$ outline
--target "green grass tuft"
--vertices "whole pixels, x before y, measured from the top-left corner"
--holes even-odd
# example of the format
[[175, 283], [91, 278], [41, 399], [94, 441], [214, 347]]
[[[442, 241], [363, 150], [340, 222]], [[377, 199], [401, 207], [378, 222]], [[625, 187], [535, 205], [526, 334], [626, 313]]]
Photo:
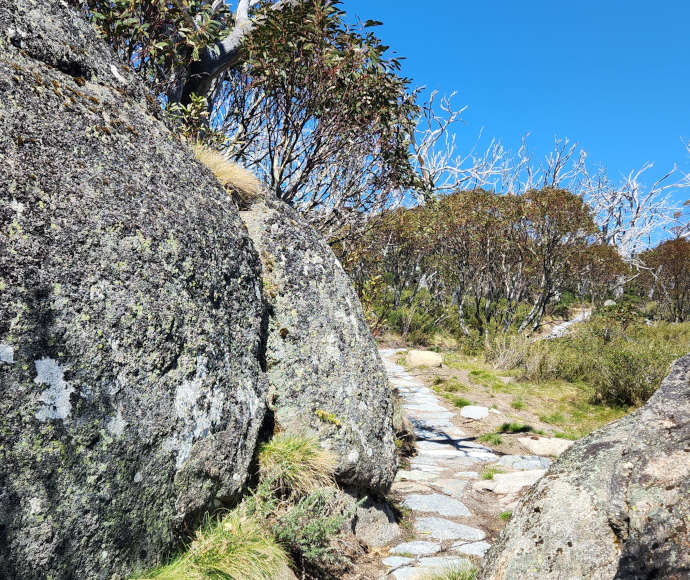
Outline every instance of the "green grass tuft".
[[450, 568], [447, 570], [435, 573], [427, 577], [426, 580], [475, 580], [478, 572], [477, 568], [473, 567], [462, 567], [458, 568]]
[[517, 410], [521, 410], [525, 408], [525, 403], [521, 399], [517, 398], [511, 402], [511, 406], [512, 408]]
[[498, 517], [502, 520], [504, 521], [508, 521], [511, 519], [512, 515], [512, 511], [504, 511], [500, 513]]
[[256, 518], [246, 516], [239, 507], [220, 519], [209, 520], [205, 526], [197, 532], [187, 551], [181, 556], [168, 565], [158, 569], [144, 577], [159, 580], [204, 580], [208, 579], [237, 580], [270, 580], [289, 564], [289, 559], [284, 550]]
[[486, 433], [478, 437], [479, 441], [494, 445], [501, 445], [503, 441], [499, 434], [495, 433]]
[[288, 496], [304, 496], [318, 488], [333, 485], [334, 481], [334, 472], [336, 465], [336, 458], [334, 454], [321, 448], [317, 440], [309, 436], [280, 433], [273, 437], [269, 442], [262, 444], [259, 450], [259, 470], [261, 479], [270, 483], [275, 491]]
[[506, 422], [501, 425], [497, 430], [498, 433], [522, 433], [533, 432], [534, 428], [528, 425], [520, 423], [510, 423]]
[[505, 471], [497, 467], [493, 466], [489, 466], [484, 469], [481, 474], [481, 478], [484, 480], [492, 480], [496, 474], [505, 473]]

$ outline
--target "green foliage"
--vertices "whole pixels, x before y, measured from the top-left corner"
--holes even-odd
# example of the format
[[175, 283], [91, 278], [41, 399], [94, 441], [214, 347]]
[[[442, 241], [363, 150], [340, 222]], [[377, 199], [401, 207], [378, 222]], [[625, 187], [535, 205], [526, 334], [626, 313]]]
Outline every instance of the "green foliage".
[[[543, 381], [560, 378], [572, 382], [582, 382], [592, 387], [592, 400], [610, 405], [637, 406], [642, 404], [652, 395], [668, 372], [670, 363], [690, 350], [690, 324], [676, 324], [662, 323], [652, 326], [636, 322], [638, 318], [625, 306], [601, 313], [563, 339], [536, 342], [531, 345], [523, 367], [525, 377], [532, 380]], [[548, 421], [558, 423], [559, 416]]]
[[461, 567], [459, 568], [452, 568], [432, 575], [427, 578], [427, 580], [475, 580], [479, 571], [473, 567]]
[[150, 84], [156, 93], [166, 93], [171, 87], [173, 72], [188, 66], [198, 58], [203, 49], [224, 37], [232, 24], [232, 16], [225, 5], [213, 13], [211, 9], [213, 4], [212, 0], [177, 0], [170, 2], [151, 1], [137, 2], [130, 0], [69, 0], [72, 4], [82, 9], [92, 20], [97, 29], [119, 55]]
[[279, 433], [268, 442], [261, 445], [259, 449], [259, 470], [262, 480], [269, 483], [276, 492], [288, 497], [300, 497], [310, 493], [318, 488], [334, 484], [333, 476], [336, 465], [336, 459], [333, 454], [321, 448], [318, 441], [312, 437], [287, 433]]
[[533, 427], [524, 424], [518, 423], [513, 422], [513, 423], [506, 422], [501, 425], [497, 430], [497, 432], [502, 433], [523, 433], [530, 432], [534, 431]]
[[481, 479], [486, 480], [492, 480], [496, 474], [506, 473], [505, 471], [495, 466], [489, 466], [484, 469], [481, 473]]
[[504, 521], [508, 521], [511, 519], [512, 515], [512, 511], [504, 511], [499, 514], [499, 519], [503, 520]]
[[333, 413], [325, 411], [321, 409], [317, 409], [314, 413], [321, 421], [340, 427], [342, 426], [342, 423], [338, 417]]
[[487, 443], [493, 445], [500, 445], [504, 442], [498, 433], [486, 433], [478, 437], [479, 441]]
[[257, 518], [246, 515], [241, 507], [220, 518], [209, 519], [203, 528], [197, 531], [186, 552], [170, 564], [156, 570], [145, 577], [163, 580], [212, 579], [237, 580], [270, 580], [289, 564], [289, 559], [283, 549]]
[[323, 488], [316, 490], [304, 497], [292, 508], [278, 517], [272, 529], [277, 541], [305, 565], [312, 567], [326, 568], [341, 565], [344, 560], [342, 556], [331, 544], [331, 539], [339, 533], [345, 522], [353, 515], [356, 505], [349, 512], [344, 511], [335, 489]]
[[522, 410], [525, 408], [525, 404], [523, 400], [518, 398], [515, 398], [511, 403], [511, 407], [514, 409], [518, 410]]

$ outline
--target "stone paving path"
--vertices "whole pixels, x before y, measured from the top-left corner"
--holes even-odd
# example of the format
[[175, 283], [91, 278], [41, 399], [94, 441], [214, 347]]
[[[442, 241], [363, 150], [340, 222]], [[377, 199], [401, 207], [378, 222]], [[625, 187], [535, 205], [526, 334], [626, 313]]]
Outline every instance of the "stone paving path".
[[[516, 502], [519, 492], [542, 476], [552, 461], [546, 457], [509, 455], [501, 457], [490, 448], [475, 442], [453, 423], [452, 419], [457, 416], [466, 421], [459, 410], [449, 410], [435, 393], [393, 361], [398, 351], [381, 349], [381, 353], [391, 384], [399, 390], [408, 416], [414, 426], [417, 439], [417, 455], [410, 460], [410, 469], [398, 471], [393, 490], [403, 497], [402, 505], [410, 511], [414, 537], [391, 547], [389, 556], [381, 561], [387, 568], [388, 578], [399, 580], [422, 579], [444, 569], [477, 565], [490, 546], [479, 519], [467, 506], [463, 498], [472, 490], [487, 490], [491, 500], [508, 509]], [[496, 474], [492, 480], [482, 480], [480, 474], [485, 467], [494, 464], [506, 473]], [[480, 419], [488, 414], [488, 410], [481, 406], [470, 411]]]

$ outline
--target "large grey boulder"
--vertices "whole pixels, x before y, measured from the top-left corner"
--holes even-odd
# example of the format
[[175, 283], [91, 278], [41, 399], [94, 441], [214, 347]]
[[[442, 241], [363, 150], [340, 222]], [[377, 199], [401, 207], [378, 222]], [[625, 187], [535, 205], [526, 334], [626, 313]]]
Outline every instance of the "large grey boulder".
[[690, 577], [690, 396], [690, 355], [678, 361], [655, 395], [638, 411], [595, 432], [574, 444], [528, 492], [520, 502], [509, 523], [487, 555], [480, 579], [538, 578], [543, 579], [572, 579], [651, 578], [680, 579]]
[[0, 578], [117, 578], [158, 561], [208, 509], [236, 495], [245, 481], [265, 411], [265, 384], [260, 367], [262, 303], [260, 261], [227, 194], [153, 115], [155, 109], [134, 77], [119, 65], [91, 28], [62, 1], [6, 0], [0, 3], [0, 419]]
[[397, 468], [392, 421], [393, 406], [392, 393], [374, 341], [366, 324], [360, 303], [348, 277], [328, 245], [295, 211], [282, 202], [270, 199], [253, 206], [251, 210], [241, 214], [261, 257], [264, 267], [264, 290], [271, 307], [266, 348], [267, 375], [276, 395], [275, 405], [277, 422], [284, 428], [315, 432], [325, 446], [337, 452], [340, 459], [336, 475], [342, 484], [366, 490], [385, 491], [392, 482]]

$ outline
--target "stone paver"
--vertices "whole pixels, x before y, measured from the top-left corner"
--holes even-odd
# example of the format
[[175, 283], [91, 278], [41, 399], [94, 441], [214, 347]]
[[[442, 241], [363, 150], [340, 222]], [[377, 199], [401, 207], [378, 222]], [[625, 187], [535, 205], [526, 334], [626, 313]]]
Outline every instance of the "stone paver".
[[[389, 570], [387, 578], [399, 580], [422, 580], [444, 569], [476, 565], [490, 547], [486, 534], [477, 524], [476, 518], [463, 500], [465, 494], [474, 490], [492, 490], [496, 495], [484, 494], [492, 502], [497, 513], [515, 505], [521, 491], [538, 479], [551, 464], [552, 460], [541, 455], [556, 455], [570, 442], [558, 439], [524, 437], [531, 443], [522, 443], [533, 455], [509, 455], [501, 457], [490, 448], [468, 437], [464, 431], [452, 423], [454, 419], [481, 421], [489, 415], [489, 408], [474, 405], [452, 410], [429, 388], [402, 367], [393, 362], [399, 351], [382, 350], [381, 354], [391, 383], [400, 393], [403, 405], [417, 437], [417, 455], [410, 459], [408, 468], [398, 472], [392, 489], [402, 497], [402, 505], [409, 510], [413, 525], [414, 537], [391, 548], [381, 563]], [[510, 472], [495, 474], [493, 480], [480, 480], [479, 472], [483, 463], [495, 464]], [[531, 448], [535, 443], [541, 446], [537, 452]], [[420, 353], [423, 360], [427, 353]], [[437, 354], [434, 360], [440, 362]]]
[[429, 517], [416, 519], [414, 526], [415, 530], [432, 538], [438, 540], [457, 540], [462, 539], [476, 541], [483, 540], [486, 535], [482, 530], [441, 518]]
[[427, 541], [413, 541], [400, 544], [391, 549], [391, 553], [396, 554], [411, 554], [417, 556], [423, 556], [435, 554], [441, 550], [441, 546], [439, 544]]
[[392, 556], [386, 558], [382, 560], [383, 564], [389, 567], [394, 568], [407, 565], [415, 562], [414, 558], [396, 556]]
[[551, 456], [557, 457], [572, 445], [573, 441], [557, 438], [535, 437], [522, 437], [518, 439], [519, 443], [534, 455]]
[[478, 542], [464, 543], [458, 543], [454, 544], [451, 548], [452, 550], [463, 554], [477, 556], [482, 558], [489, 549], [491, 545], [483, 540]]
[[533, 455], [529, 456], [511, 455], [507, 455], [500, 458], [498, 462], [499, 465], [517, 470], [525, 470], [548, 469], [552, 463], [551, 458]]
[[471, 514], [467, 507], [461, 502], [457, 500], [441, 494], [411, 494], [406, 497], [402, 504], [407, 508], [421, 512], [431, 512], [450, 517], [469, 517]]
[[522, 489], [533, 484], [544, 475], [545, 470], [532, 470], [530, 471], [520, 471], [511, 473], [499, 474], [495, 474], [492, 480], [481, 480], [473, 484], [475, 489], [489, 490], [499, 494], [513, 494], [518, 492]]

